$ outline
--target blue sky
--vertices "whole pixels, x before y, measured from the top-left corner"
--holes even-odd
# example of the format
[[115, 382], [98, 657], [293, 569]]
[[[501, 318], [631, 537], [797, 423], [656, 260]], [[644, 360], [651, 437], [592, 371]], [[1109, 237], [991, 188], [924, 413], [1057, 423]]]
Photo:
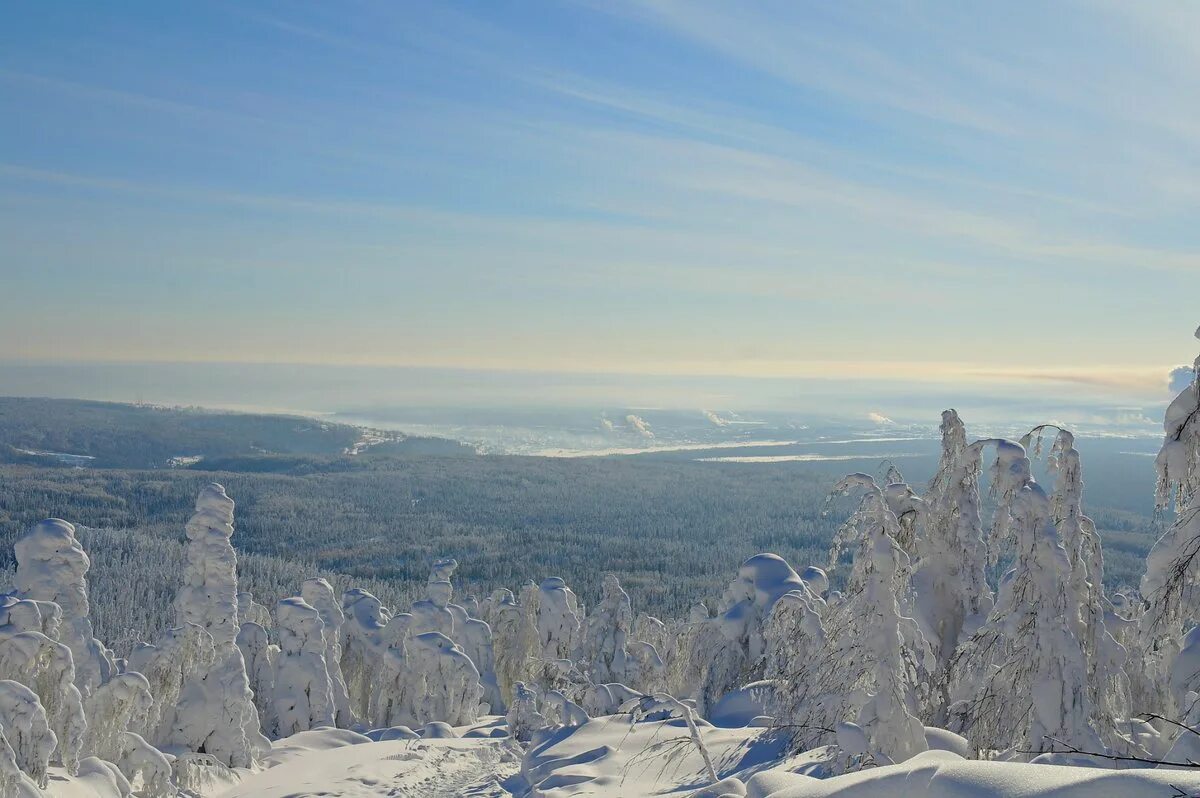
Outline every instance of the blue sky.
[[1158, 396], [1170, 366], [1193, 360], [1200, 274], [1200, 5], [1185, 3], [1057, 3], [305, 2], [22, 3], [7, 10], [0, 44], [0, 359], [288, 362], [715, 375], [1053, 381]]

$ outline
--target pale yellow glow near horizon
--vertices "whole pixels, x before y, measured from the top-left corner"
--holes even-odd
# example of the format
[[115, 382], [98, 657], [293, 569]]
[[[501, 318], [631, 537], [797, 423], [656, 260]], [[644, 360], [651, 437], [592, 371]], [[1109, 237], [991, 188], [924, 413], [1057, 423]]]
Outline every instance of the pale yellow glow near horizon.
[[591, 361], [555, 356], [536, 358], [401, 358], [367, 354], [350, 357], [320, 358], [288, 358], [247, 356], [231, 357], [229, 352], [216, 352], [213, 356], [174, 359], [154, 358], [38, 358], [39, 362], [78, 363], [104, 363], [281, 365], [303, 367], [343, 367], [436, 369], [541, 374], [606, 374], [639, 377], [847, 380], [874, 379], [894, 383], [933, 382], [953, 384], [1020, 383], [1066, 383], [1156, 398], [1165, 392], [1168, 372], [1177, 364], [1154, 366], [1105, 365], [1060, 367], [1044, 366], [994, 365], [980, 362], [891, 360], [703, 360]]

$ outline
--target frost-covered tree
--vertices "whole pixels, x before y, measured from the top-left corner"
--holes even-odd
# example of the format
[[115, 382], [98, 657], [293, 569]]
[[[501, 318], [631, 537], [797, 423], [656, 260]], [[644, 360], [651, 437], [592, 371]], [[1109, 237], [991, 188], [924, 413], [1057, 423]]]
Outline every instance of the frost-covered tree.
[[575, 642], [581, 625], [582, 615], [577, 597], [560, 577], [551, 577], [542, 581], [537, 592], [536, 615], [536, 626], [540, 647], [540, 656], [545, 660], [568, 659], [573, 652]]
[[644, 693], [668, 692], [671, 664], [677, 653], [681, 630], [686, 624], [676, 621], [670, 626], [658, 618], [644, 613], [639, 613], [634, 623], [630, 641], [627, 645], [629, 653], [629, 685]]
[[404, 725], [414, 727], [437, 721], [445, 722], [453, 726], [471, 724], [478, 718], [483, 689], [479, 683], [479, 674], [468, 656], [446, 636], [438, 632], [426, 632], [418, 635], [397, 634], [403, 643], [393, 647], [386, 660], [385, 669], [386, 676], [378, 690], [377, 707], [373, 713], [373, 721], [380, 726]]
[[232, 767], [251, 767], [255, 761], [269, 750], [270, 744], [260, 731], [260, 722], [254, 705], [244, 662], [237, 646], [232, 642], [216, 649], [214, 662], [201, 677], [193, 679], [185, 684], [174, 712], [167, 739], [168, 744], [207, 754]]
[[[832, 563], [835, 567], [841, 549], [851, 548], [855, 554], [842, 601], [832, 609], [825, 623], [827, 646], [831, 646], [842, 683], [837, 692], [850, 697], [857, 710], [856, 723], [865, 730], [869, 752], [880, 762], [901, 762], [927, 748], [920, 716], [924, 697], [920, 690], [927, 682], [933, 655], [916, 621], [902, 611], [912, 605], [910, 557], [897, 540], [903, 529], [885, 494], [870, 476], [861, 473], [848, 476], [835, 485], [834, 494], [862, 493], [858, 508], [834, 536]], [[817, 656], [829, 661], [829, 654], [821, 651]]]
[[409, 632], [414, 635], [434, 631], [445, 634], [470, 657], [480, 674], [480, 681], [485, 691], [485, 699], [496, 712], [502, 711], [505, 704], [496, 673], [492, 630], [486, 621], [471, 617], [466, 608], [452, 602], [453, 594], [452, 576], [458, 565], [457, 561], [451, 558], [434, 560], [426, 587], [428, 597], [412, 604], [413, 625]]
[[[1182, 633], [1196, 621], [1198, 613], [1197, 591], [1200, 587], [1200, 380], [1193, 380], [1168, 406], [1164, 420], [1164, 440], [1156, 460], [1157, 478], [1156, 505], [1160, 512], [1175, 509], [1175, 520], [1150, 551], [1140, 591], [1147, 606], [1139, 621], [1140, 643], [1144, 658], [1143, 678], [1135, 679], [1135, 710], [1175, 714], [1180, 708], [1173, 705], [1172, 696], [1164, 688], [1179, 650]], [[1199, 356], [1194, 367], [1200, 376]]]
[[410, 613], [398, 613], [391, 617], [375, 637], [372, 672], [374, 684], [369, 695], [368, 714], [371, 724], [378, 728], [412, 724], [413, 713], [410, 709], [414, 691], [422, 690], [424, 685], [411, 670], [408, 655], [408, 645], [413, 617]]
[[626, 664], [626, 683], [644, 693], [665, 692], [667, 670], [665, 662], [653, 644], [639, 640], [634, 640], [627, 644], [628, 654]]
[[480, 683], [484, 690], [484, 700], [489, 706], [491, 714], [499, 714], [505, 712], [505, 702], [500, 688], [496, 670], [492, 633], [489, 625], [480, 619], [468, 616], [459, 635], [460, 645], [479, 671]]
[[170, 734], [175, 711], [185, 684], [200, 679], [212, 665], [215, 654], [212, 637], [199, 626], [190, 624], [166, 630], [154, 644], [143, 643], [134, 648], [128, 659], [127, 670], [139, 672], [147, 679], [154, 702], [148, 716], [146, 727], [148, 732], [145, 736], [159, 744], [164, 744]]
[[57, 640], [61, 617], [61, 610], [51, 602], [39, 602], [10, 595], [0, 596], [0, 637], [26, 631], [37, 631]]
[[75, 684], [72, 656], [70, 648], [36, 631], [27, 631], [0, 639], [0, 679], [18, 682], [33, 691], [45, 711], [46, 718], [57, 739], [58, 746], [54, 753], [56, 759], [72, 774], [77, 769], [86, 723], [81, 693]]
[[340, 728], [350, 728], [355, 721], [344, 676], [341, 669], [341, 647], [342, 627], [345, 622], [344, 611], [336, 599], [332, 586], [324, 578], [311, 578], [302, 583], [300, 596], [319, 612], [324, 626], [323, 633], [325, 644], [324, 656], [332, 689], [335, 708], [335, 723]]
[[765, 658], [764, 677], [773, 688], [772, 708], [779, 726], [788, 730], [796, 750], [807, 750], [821, 744], [835, 723], [851, 714], [851, 695], [838, 692], [842, 685], [839, 656], [828, 645], [828, 638], [821, 617], [822, 607], [811, 594], [799, 590], [786, 593], [774, 605], [764, 630]]
[[75, 527], [66, 521], [51, 518], [40, 522], [21, 536], [13, 546], [17, 562], [16, 583], [17, 593], [21, 598], [54, 603], [61, 609], [62, 621], [59, 637], [71, 650], [75, 669], [75, 684], [85, 697], [116, 672], [113, 655], [93, 636], [86, 574], [92, 564], [75, 536]]
[[499, 589], [488, 599], [490, 620], [493, 636], [493, 646], [498, 687], [506, 705], [512, 702], [514, 685], [528, 677], [530, 660], [537, 654], [537, 634], [527, 607], [519, 604], [510, 589]]
[[342, 603], [345, 619], [341, 631], [341, 665], [353, 711], [358, 718], [374, 717], [371, 711], [372, 691], [379, 680], [383, 661], [381, 636], [392, 616], [376, 596], [363, 589], [350, 589], [343, 594]]
[[230, 542], [233, 533], [234, 503], [220, 484], [212, 483], [200, 491], [195, 504], [195, 511], [186, 524], [187, 546], [183, 584], [176, 597], [175, 606], [178, 625], [195, 624], [209, 633], [217, 647], [234, 643], [238, 629], [236, 554]]
[[[1164, 419], [1164, 441], [1156, 460], [1156, 468], [1158, 476], [1156, 493], [1158, 509], [1166, 509], [1173, 500], [1177, 507], [1187, 507], [1200, 491], [1200, 378], [1200, 354], [1193, 364], [1195, 376], [1190, 384], [1180, 392], [1167, 408]], [[1200, 327], [1194, 336], [1200, 340]]]
[[272, 711], [269, 729], [277, 739], [317, 727], [333, 725], [335, 712], [333, 690], [325, 658], [326, 647], [323, 622], [319, 612], [300, 597], [282, 599], [277, 605], [275, 615], [279, 637], [280, 652], [276, 659], [271, 701]]
[[138, 734], [128, 731], [121, 734], [115, 757], [111, 760], [132, 784], [139, 784], [140, 787], [135, 794], [142, 798], [174, 798], [182, 793], [174, 779], [171, 758], [149, 744]]
[[239, 626], [246, 623], [253, 623], [257, 624], [268, 630], [272, 625], [270, 613], [267, 607], [255, 601], [252, 594], [247, 591], [239, 591], [236, 596], [237, 608], [237, 617]]
[[5, 736], [2, 725], [0, 725], [0, 796], [16, 796], [23, 783], [30, 784], [18, 765], [15, 751]]
[[422, 634], [428, 632], [437, 632], [453, 639], [455, 622], [455, 616], [448, 607], [453, 594], [452, 582], [440, 579], [428, 582], [426, 586], [427, 592], [426, 598], [413, 602], [409, 613], [413, 616], [413, 634]]
[[1071, 563], [1055, 528], [1051, 499], [1030, 475], [1030, 462], [1022, 445], [1001, 439], [975, 442], [972, 449], [995, 444], [998, 456], [990, 472], [997, 505], [993, 536], [1015, 556], [1015, 566], [1004, 575], [996, 602], [985, 624], [961, 647], [951, 665], [951, 725], [980, 749], [1047, 751], [1066, 745], [1096, 752], [1104, 747], [1094, 726], [1085, 647], [1071, 616], [1078, 616], [1078, 599], [1070, 591]]
[[523, 743], [529, 742], [534, 734], [550, 725], [546, 717], [539, 710], [539, 694], [535, 685], [528, 685], [519, 681], [512, 685], [512, 697], [506, 718], [510, 735], [516, 740]]
[[633, 627], [633, 614], [629, 597], [614, 574], [606, 574], [603, 580], [601, 599], [584, 621], [579, 644], [576, 650], [574, 659], [587, 678], [593, 683], [626, 682], [630, 674], [629, 654], [627, 650], [628, 639]]
[[280, 650], [278, 646], [270, 643], [267, 632], [260, 624], [246, 621], [240, 628], [236, 641], [246, 667], [249, 684], [253, 693], [255, 706], [260, 718], [260, 723], [270, 716], [276, 663]]
[[87, 725], [81, 750], [84, 756], [95, 756], [113, 762], [117, 762], [124, 744], [122, 736], [125, 732], [144, 733], [150, 720], [154, 702], [149, 682], [141, 673], [127, 672], [115, 676], [95, 690], [88, 698], [85, 705]]
[[12, 752], [15, 764], [43, 790], [49, 785], [47, 772], [51, 757], [58, 742], [48, 722], [46, 713], [36, 694], [25, 685], [11, 680], [0, 680], [0, 729]]
[[547, 690], [542, 695], [542, 701], [544, 712], [553, 725], [560, 727], [578, 727], [588, 722], [589, 718], [588, 713], [579, 705], [557, 690]]
[[665, 657], [666, 653], [674, 641], [675, 633], [665, 622], [658, 618], [643, 612], [638, 614], [634, 622], [632, 639], [645, 642], [651, 645], [661, 654]]
[[227, 765], [247, 767], [269, 749], [269, 742], [262, 736], [244, 661], [236, 643], [238, 629], [236, 555], [230, 541], [233, 531], [234, 503], [220, 484], [212, 483], [200, 491], [194, 513], [185, 526], [188, 540], [183, 584], [176, 598], [175, 607], [179, 623], [197, 625], [211, 636], [214, 647], [213, 663], [203, 674], [183, 685], [166, 741], [193, 751], [210, 754]]
[[982, 532], [979, 483], [981, 468], [979, 449], [968, 448], [965, 427], [954, 409], [943, 411], [941, 424], [942, 446], [938, 469], [924, 497], [923, 532], [916, 543], [917, 558], [912, 579], [917, 599], [912, 609], [938, 661], [938, 668], [943, 675], [960, 641], [971, 635], [986, 618], [993, 605], [992, 593], [986, 578], [988, 559]]
[[764, 634], [766, 623], [776, 602], [791, 591], [812, 592], [784, 559], [775, 554], [763, 553], [749, 558], [740, 565], [737, 576], [726, 588], [716, 618], [707, 618], [707, 609], [701, 605], [693, 609], [693, 620], [681, 633], [671, 687], [680, 691], [680, 698], [694, 698], [698, 713], [704, 716], [723, 695], [761, 677], [765, 663], [766, 645]]
[[1056, 433], [1047, 457], [1048, 469], [1054, 480], [1050, 496], [1051, 518], [1070, 565], [1066, 602], [1076, 637], [1081, 643], [1086, 661], [1092, 724], [1110, 748], [1120, 744], [1117, 724], [1130, 716], [1130, 680], [1125, 669], [1128, 652], [1107, 629], [1106, 617], [1111, 617], [1111, 605], [1104, 591], [1102, 545], [1094, 523], [1083, 511], [1083, 480], [1081, 459], [1072, 433], [1054, 425], [1043, 425], [1035, 428], [1021, 439], [1021, 444], [1036, 457], [1042, 450], [1042, 437], [1048, 430]]

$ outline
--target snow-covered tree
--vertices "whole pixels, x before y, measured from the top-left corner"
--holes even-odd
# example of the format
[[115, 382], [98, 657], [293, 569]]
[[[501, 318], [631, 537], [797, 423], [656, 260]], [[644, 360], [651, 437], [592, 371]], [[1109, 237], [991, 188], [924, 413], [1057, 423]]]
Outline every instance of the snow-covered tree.
[[500, 693], [506, 705], [512, 702], [514, 685], [528, 677], [530, 660], [537, 654], [537, 635], [526, 606], [519, 604], [510, 589], [499, 589], [487, 600], [489, 607], [487, 612], [493, 633], [493, 647], [495, 658], [495, 669]]
[[[1179, 393], [1167, 408], [1164, 419], [1164, 442], [1156, 459], [1157, 481], [1156, 493], [1158, 509], [1167, 509], [1172, 502], [1179, 508], [1187, 507], [1200, 491], [1200, 378], [1200, 354], [1193, 364], [1195, 376], [1190, 384]], [[1200, 327], [1194, 336], [1200, 340]]]
[[183, 585], [176, 598], [175, 607], [179, 623], [197, 625], [211, 636], [214, 647], [213, 663], [203, 674], [184, 685], [167, 734], [167, 742], [193, 751], [210, 754], [227, 765], [247, 767], [269, 749], [269, 741], [262, 735], [244, 661], [236, 643], [238, 629], [236, 555], [230, 541], [233, 531], [234, 503], [220, 484], [212, 483], [201, 490], [195, 505], [195, 512], [185, 525], [188, 541]]
[[[12, 752], [15, 764], [43, 790], [49, 785], [47, 772], [51, 757], [58, 742], [47, 720], [47, 715], [36, 694], [25, 685], [11, 680], [0, 680], [0, 730]], [[9, 777], [7, 781], [12, 782], [17, 781]]]
[[627, 650], [627, 642], [633, 626], [633, 614], [629, 597], [614, 574], [606, 574], [603, 580], [601, 599], [584, 621], [579, 644], [576, 650], [574, 659], [587, 678], [594, 683], [626, 682], [630, 674], [629, 654]]
[[402, 646], [395, 646], [386, 659], [385, 676], [378, 691], [378, 708], [373, 711], [373, 721], [381, 727], [395, 725], [422, 726], [430, 722], [441, 721], [453, 726], [471, 724], [478, 718], [483, 689], [479, 683], [479, 674], [468, 656], [446, 636], [438, 632], [427, 632], [417, 635], [401, 634]]
[[484, 690], [484, 700], [489, 706], [491, 714], [499, 714], [505, 711], [505, 704], [497, 676], [492, 633], [489, 625], [481, 619], [468, 616], [459, 635], [460, 646], [475, 665], [479, 673], [480, 683]]
[[995, 444], [998, 456], [990, 472], [997, 505], [994, 533], [998, 543], [1012, 551], [1016, 564], [1003, 578], [996, 603], [985, 624], [961, 647], [952, 664], [950, 723], [979, 749], [1047, 751], [1066, 745], [1096, 752], [1104, 748], [1093, 722], [1086, 652], [1071, 616], [1078, 616], [1078, 598], [1070, 593], [1071, 562], [1057, 535], [1051, 500], [1031, 476], [1029, 460], [1021, 444], [999, 439], [975, 442], [972, 449]]
[[0, 796], [16, 796], [22, 784], [30, 784], [17, 762], [16, 753], [5, 736], [2, 726], [0, 724]]
[[[835, 653], [842, 683], [837, 691], [857, 705], [856, 723], [865, 730], [869, 752], [880, 762], [901, 762], [927, 748], [920, 716], [924, 697], [920, 688], [927, 683], [933, 655], [916, 621], [902, 611], [912, 606], [910, 557], [897, 540], [902, 527], [885, 494], [870, 476], [861, 473], [848, 476], [835, 485], [834, 494], [863, 493], [858, 508], [834, 536], [833, 566], [842, 548], [853, 548], [854, 559], [842, 601], [832, 609], [825, 623], [827, 643]], [[816, 655], [827, 661], [831, 659], [825, 651]]]
[[852, 714], [851, 695], [837, 692], [842, 685], [842, 674], [839, 670], [840, 659], [830, 646], [821, 617], [821, 608], [812, 595], [801, 591], [790, 591], [775, 603], [764, 630], [765, 654], [764, 677], [773, 688], [772, 708], [778, 726], [789, 730], [793, 746], [798, 750], [807, 750], [828, 741], [826, 737], [833, 724]]
[[63, 622], [58, 637], [71, 649], [75, 670], [75, 684], [85, 697], [116, 672], [113, 654], [93, 636], [86, 574], [92, 564], [75, 536], [75, 527], [66, 521], [51, 518], [40, 522], [21, 536], [13, 546], [17, 562], [16, 585], [19, 597], [42, 602], [54, 602], [61, 610]]
[[536, 626], [540, 647], [540, 656], [545, 660], [568, 659], [573, 652], [575, 641], [579, 633], [582, 617], [577, 596], [560, 577], [551, 577], [542, 581], [537, 591], [536, 614]]
[[912, 577], [917, 599], [912, 609], [938, 661], [938, 668], [943, 674], [959, 643], [978, 628], [992, 608], [993, 598], [986, 578], [988, 559], [986, 545], [983, 538], [978, 479], [981, 473], [979, 450], [967, 447], [966, 428], [954, 409], [943, 411], [941, 424], [942, 446], [938, 469], [924, 497], [923, 533], [917, 542], [917, 559]]
[[1050, 497], [1052, 521], [1070, 564], [1066, 602], [1076, 638], [1081, 642], [1086, 663], [1093, 726], [1110, 747], [1120, 744], [1117, 724], [1130, 716], [1130, 680], [1125, 669], [1128, 652], [1107, 629], [1106, 617], [1111, 617], [1111, 605], [1104, 592], [1102, 545], [1094, 523], [1083, 511], [1083, 483], [1081, 459], [1072, 433], [1054, 425], [1043, 425], [1035, 428], [1021, 439], [1021, 444], [1036, 457], [1041, 451], [1042, 436], [1049, 430], [1057, 433], [1047, 456], [1048, 469], [1054, 480]]
[[132, 784], [141, 784], [136, 793], [140, 798], [174, 798], [182, 793], [173, 776], [172, 759], [148, 743], [138, 734], [128, 731], [121, 734], [115, 756], [112, 761]]
[[437, 632], [453, 639], [455, 619], [454, 615], [448, 607], [453, 594], [452, 583], [448, 580], [436, 580], [426, 583], [427, 597], [412, 603], [410, 613], [413, 617], [412, 630], [414, 634], [422, 634], [428, 632]]
[[653, 644], [640, 640], [632, 640], [627, 644], [628, 654], [626, 664], [626, 676], [625, 683], [644, 693], [662, 692], [666, 690], [666, 682], [667, 670], [665, 662]]
[[33, 691], [45, 711], [46, 718], [58, 741], [55, 757], [71, 774], [76, 771], [86, 725], [82, 696], [75, 683], [72, 655], [68, 647], [36, 631], [26, 631], [0, 639], [0, 679], [18, 682]]
[[241, 653], [233, 642], [215, 649], [215, 660], [201, 677], [193, 679], [185, 684], [174, 712], [167, 739], [168, 744], [207, 754], [232, 767], [249, 767], [269, 750], [270, 744], [260, 731], [260, 724]]
[[341, 669], [341, 651], [342, 627], [345, 622], [344, 611], [335, 597], [332, 586], [324, 578], [311, 578], [301, 584], [300, 597], [317, 610], [324, 625], [323, 634], [325, 645], [324, 657], [329, 674], [335, 708], [335, 723], [340, 728], [349, 728], [355, 721], [344, 676]]
[[361, 589], [350, 589], [343, 594], [342, 603], [345, 619], [341, 629], [341, 668], [346, 681], [352, 709], [356, 716], [362, 718], [374, 717], [371, 712], [372, 692], [379, 679], [383, 661], [381, 636], [391, 618], [391, 614], [373, 594]]
[[414, 635], [437, 630], [447, 636], [469, 656], [479, 672], [486, 700], [495, 712], [502, 711], [505, 704], [496, 673], [492, 630], [486, 621], [471, 617], [466, 608], [452, 602], [453, 594], [452, 576], [458, 565], [453, 558], [437, 559], [432, 563], [430, 576], [426, 585], [427, 597], [412, 604], [413, 625], [409, 632]]
[[246, 623], [253, 623], [257, 624], [268, 630], [272, 625], [270, 613], [267, 607], [255, 601], [252, 594], [247, 591], [239, 591], [236, 596], [237, 608], [237, 617], [239, 626]]
[[125, 732], [144, 733], [149, 722], [154, 701], [148, 680], [141, 673], [127, 672], [115, 676], [95, 690], [88, 698], [85, 705], [87, 725], [81, 750], [84, 756], [95, 756], [115, 763], [119, 757], [124, 744], [122, 736]]
[[280, 650], [278, 646], [270, 643], [267, 632], [260, 624], [247, 622], [241, 625], [236, 641], [246, 667], [249, 684], [253, 693], [255, 706], [260, 718], [260, 723], [270, 717], [276, 663]]
[[195, 511], [185, 526], [188, 543], [186, 551], [187, 560], [182, 585], [174, 602], [178, 625], [194, 624], [208, 632], [218, 648], [234, 642], [238, 631], [236, 554], [230, 542], [233, 533], [234, 503], [220, 484], [212, 483], [201, 490], [195, 504]]
[[784, 559], [775, 554], [763, 553], [749, 558], [742, 563], [735, 578], [725, 590], [717, 617], [707, 618], [707, 609], [701, 605], [694, 614], [696, 619], [681, 635], [679, 656], [686, 659], [677, 673], [674, 688], [691, 686], [691, 692], [679, 696], [693, 698], [702, 717], [725, 693], [761, 678], [765, 664], [766, 644], [764, 633], [767, 621], [776, 602], [793, 590], [811, 595], [809, 588]]
[[269, 727], [275, 737], [280, 738], [321, 726], [333, 726], [335, 711], [333, 689], [325, 659], [326, 647], [323, 622], [319, 612], [300, 597], [282, 599], [277, 605], [275, 615], [279, 637], [280, 651], [276, 659], [271, 700], [272, 712]]
[[374, 637], [371, 672], [373, 684], [369, 697], [367, 717], [376, 728], [413, 724], [413, 713], [410, 708], [415, 692], [425, 687], [411, 670], [408, 655], [408, 645], [413, 617], [410, 613], [399, 613], [389, 618], [386, 624]]
[[510, 735], [516, 740], [523, 743], [529, 742], [534, 734], [550, 725], [548, 720], [539, 710], [539, 694], [535, 685], [529, 685], [519, 681], [512, 685], [512, 695], [506, 719]]
[[[1175, 714], [1180, 708], [1173, 705], [1172, 696], [1164, 688], [1180, 648], [1180, 639], [1185, 629], [1194, 624], [1199, 614], [1197, 592], [1200, 587], [1200, 380], [1193, 380], [1168, 406], [1164, 420], [1164, 440], [1156, 459], [1157, 479], [1157, 508], [1164, 512], [1175, 508], [1175, 520], [1150, 551], [1140, 591], [1146, 602], [1146, 608], [1139, 621], [1141, 647], [1145, 662], [1139, 678], [1135, 679], [1135, 708], [1140, 711]], [[1194, 367], [1200, 376], [1199, 356]]]
[[157, 743], [164, 744], [170, 734], [176, 708], [185, 684], [200, 679], [212, 665], [215, 654], [212, 637], [199, 626], [190, 624], [166, 630], [154, 644], [141, 643], [128, 656], [127, 670], [139, 672], [147, 679], [154, 702], [148, 716], [146, 727], [148, 732], [145, 736]]
[[[0, 596], [0, 637], [26, 631], [37, 631], [57, 640], [61, 617], [61, 612], [53, 602], [39, 602], [10, 595]], [[49, 609], [50, 621], [45, 620], [43, 613]]]

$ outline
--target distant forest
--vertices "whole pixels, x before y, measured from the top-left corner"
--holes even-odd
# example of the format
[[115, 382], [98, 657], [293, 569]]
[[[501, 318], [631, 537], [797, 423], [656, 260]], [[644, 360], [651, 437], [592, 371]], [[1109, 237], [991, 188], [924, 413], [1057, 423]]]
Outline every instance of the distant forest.
[[401, 454], [414, 453], [462, 454], [470, 451], [452, 441], [409, 437], [299, 416], [222, 412], [195, 408], [175, 408], [77, 400], [0, 397], [0, 463], [23, 463], [37, 465], [75, 465], [85, 462], [91, 467], [151, 469], [231, 458], [340, 457], [367, 442], [381, 453]]
[[[260, 602], [273, 602], [296, 591], [301, 580], [319, 571], [343, 588], [353, 583], [368, 588], [393, 607], [417, 597], [434, 557], [458, 558], [457, 590], [478, 595], [554, 575], [565, 578], [589, 606], [597, 599], [603, 573], [617, 573], [638, 610], [662, 616], [681, 616], [694, 601], [716, 602], [743, 559], [761, 551], [778, 553], [797, 567], [826, 564], [829, 541], [842, 515], [821, 516], [832, 481], [828, 471], [805, 463], [737, 464], [641, 457], [568, 459], [400, 453], [384, 444], [352, 457], [332, 450], [352, 446], [361, 431], [335, 424], [322, 431], [308, 419], [148, 409], [88, 402], [58, 420], [57, 401], [39, 410], [36, 431], [45, 449], [91, 455], [107, 463], [203, 451], [205, 459], [188, 468], [77, 468], [59, 463], [0, 465], [0, 569], [12, 569], [12, 541], [24, 529], [44, 517], [59, 516], [87, 528], [80, 535], [92, 559], [93, 616], [101, 637], [122, 650], [172, 621], [171, 605], [183, 557], [183, 528], [199, 489], [217, 480], [237, 502], [236, 545], [242, 579]], [[1088, 507], [1105, 541], [1106, 583], [1112, 589], [1138, 583], [1155, 530], [1148, 517], [1098, 506], [1091, 495]], [[0, 421], [0, 445], [33, 437]], [[232, 419], [208, 441], [202, 430], [214, 417]], [[163, 419], [139, 434], [136, 412]], [[96, 406], [116, 408], [120, 422], [105, 423]], [[248, 451], [242, 434], [250, 435], [256, 449]], [[0, 590], [12, 582], [0, 572]], [[137, 573], [131, 593], [127, 573]]]

